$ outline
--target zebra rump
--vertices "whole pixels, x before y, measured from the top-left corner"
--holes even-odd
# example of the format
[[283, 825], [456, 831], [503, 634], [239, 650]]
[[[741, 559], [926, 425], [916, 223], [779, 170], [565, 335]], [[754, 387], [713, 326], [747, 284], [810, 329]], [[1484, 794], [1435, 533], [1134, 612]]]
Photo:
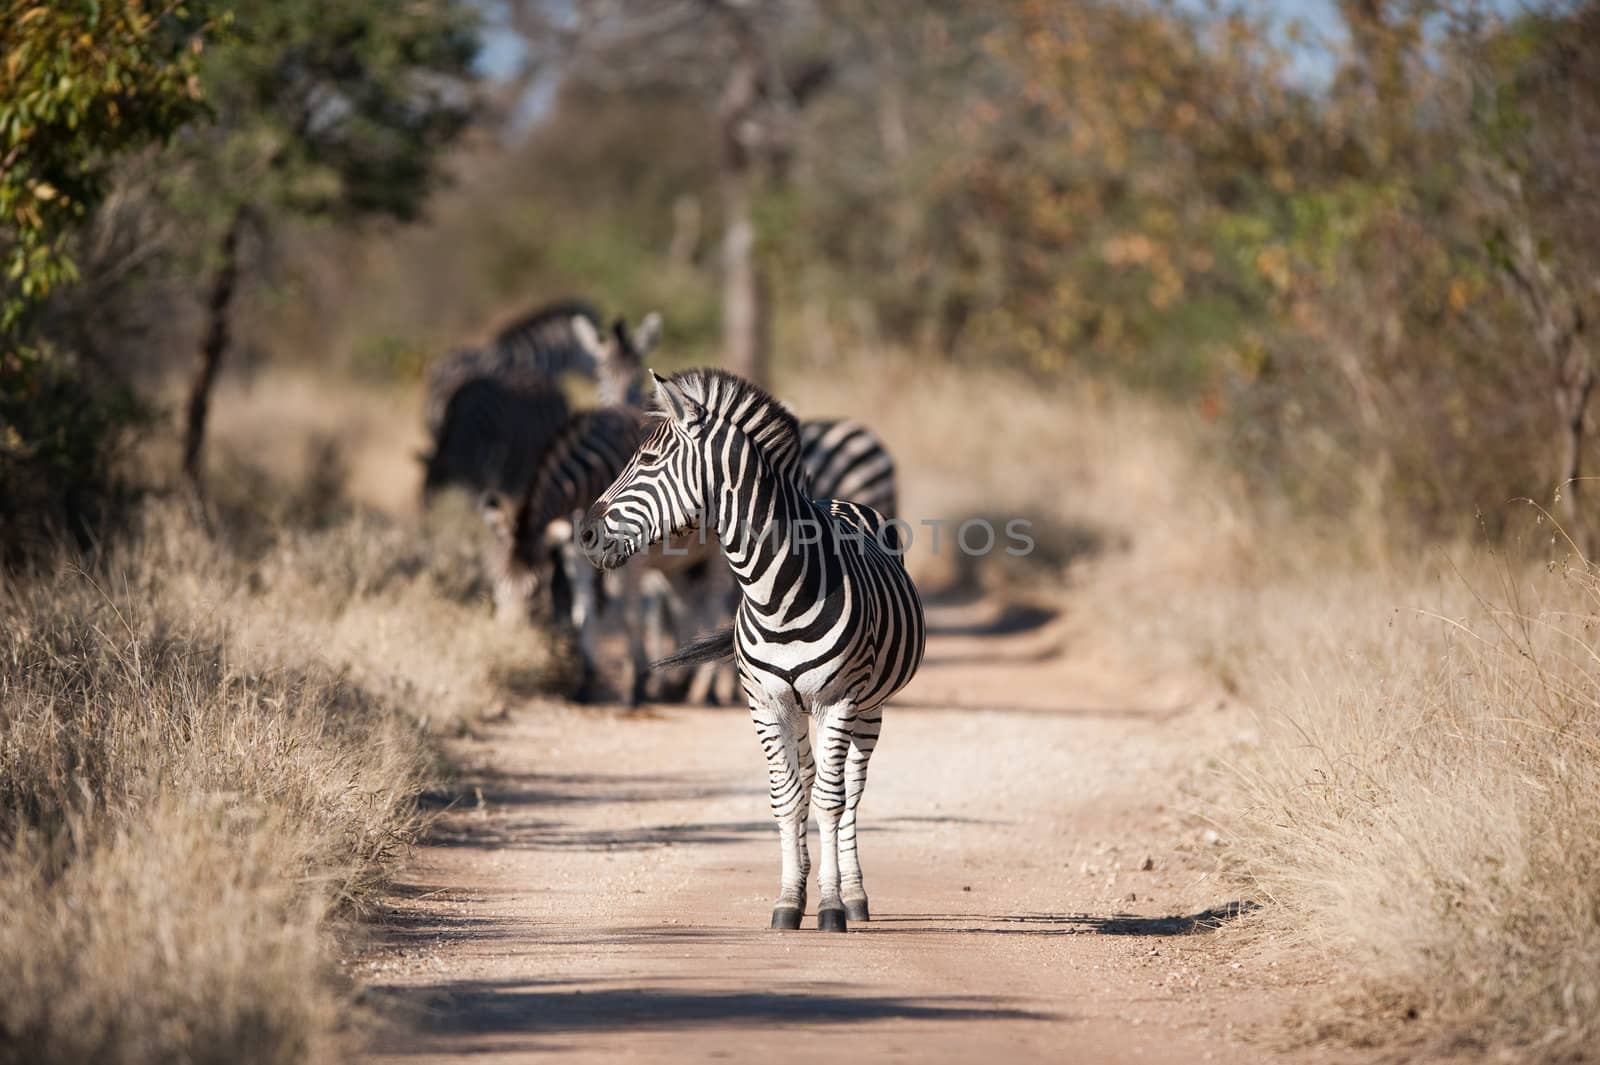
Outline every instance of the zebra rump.
[[456, 388], [446, 404], [431, 452], [425, 457], [424, 498], [449, 485], [461, 485], [477, 492], [494, 491], [518, 494], [527, 486], [541, 454], [569, 415], [568, 404], [559, 389], [544, 380], [508, 375], [496, 377], [475, 377]]
[[570, 411], [558, 387], [560, 375], [571, 371], [593, 379], [597, 373], [594, 357], [573, 332], [575, 316], [599, 323], [598, 313], [585, 301], [569, 300], [549, 304], [505, 326], [485, 347], [457, 349], [430, 365], [425, 396], [424, 422], [433, 444], [424, 481], [424, 498], [448, 484], [460, 484], [478, 491], [501, 491], [516, 495], [525, 487], [547, 443], [566, 420]]
[[885, 518], [895, 518], [897, 503], [895, 465], [891, 454], [878, 436], [864, 424], [853, 419], [803, 421], [800, 426], [803, 464], [817, 498], [844, 500], [875, 510]]

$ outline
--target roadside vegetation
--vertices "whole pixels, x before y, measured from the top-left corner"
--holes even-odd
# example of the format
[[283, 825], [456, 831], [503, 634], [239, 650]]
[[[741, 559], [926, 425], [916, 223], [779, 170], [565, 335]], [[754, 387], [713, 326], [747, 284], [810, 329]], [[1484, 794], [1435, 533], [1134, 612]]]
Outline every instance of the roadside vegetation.
[[[417, 796], [444, 772], [434, 738], [554, 682], [560, 654], [490, 625], [470, 506], [417, 514], [418, 385], [428, 359], [551, 297], [589, 295], [610, 312], [664, 311], [663, 370], [716, 361], [759, 375], [807, 411], [866, 414], [900, 456], [910, 517], [1038, 517], [1040, 555], [984, 570], [976, 579], [1069, 594], [1092, 646], [1200, 667], [1259, 721], [1216, 762], [1207, 802], [1240, 880], [1265, 903], [1248, 921], [1348, 977], [1297, 1034], [1309, 1039], [1581, 1061], [1600, 1045], [1600, 660], [1593, 323], [1600, 321], [1600, 6], [1345, 3], [1326, 37], [1256, 7], [1025, 0], [583, 5], [428, 1], [0, 3], [0, 988], [0, 1061], [339, 1060], [354, 1025], [338, 962], [420, 821]], [[913, 557], [929, 583], [975, 579], [945, 558]]]

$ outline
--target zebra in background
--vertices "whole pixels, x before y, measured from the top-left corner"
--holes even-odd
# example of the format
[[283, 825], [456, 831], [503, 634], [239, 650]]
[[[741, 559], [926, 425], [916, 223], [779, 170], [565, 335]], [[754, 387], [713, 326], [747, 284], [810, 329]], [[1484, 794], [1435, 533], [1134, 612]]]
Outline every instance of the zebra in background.
[[[774, 928], [797, 929], [804, 911], [810, 863], [806, 842], [807, 813], [814, 799], [821, 832], [818, 926], [842, 932], [849, 922], [871, 919], [857, 847], [857, 810], [880, 729], [883, 703], [910, 680], [922, 658], [925, 634], [921, 602], [900, 557], [880, 547], [879, 538], [890, 531], [877, 513], [853, 503], [813, 499], [801, 460], [802, 439], [795, 415], [754, 385], [722, 371], [694, 370], [655, 380], [664, 417], [647, 436], [617, 480], [594, 504], [582, 528], [581, 542], [596, 566], [613, 570], [650, 545], [702, 521], [711, 522], [741, 591], [734, 626], [706, 643], [707, 654], [721, 654], [730, 644], [768, 765], [771, 805], [780, 830], [783, 876], [771, 923]], [[809, 718], [817, 721], [816, 759], [809, 738]]]
[[803, 421], [800, 426], [803, 464], [810, 479], [814, 498], [847, 500], [876, 511], [885, 518], [897, 518], [897, 491], [894, 461], [887, 448], [872, 430], [855, 419]]
[[556, 385], [538, 376], [521, 372], [469, 378], [451, 391], [439, 415], [431, 449], [424, 457], [423, 500], [427, 503], [440, 489], [457, 484], [479, 494], [486, 491], [519, 492], [527, 483], [543, 450], [571, 413], [565, 397]]
[[[547, 448], [543, 462], [519, 502], [493, 492], [482, 499], [482, 515], [495, 537], [494, 578], [496, 613], [502, 620], [547, 623], [569, 618], [576, 633], [584, 680], [581, 694], [593, 691], [597, 674], [596, 630], [601, 607], [591, 568], [574, 551], [569, 515], [586, 510], [621, 471], [643, 434], [642, 358], [660, 338], [661, 319], [653, 312], [630, 338], [619, 319], [605, 343], [585, 324], [575, 323], [574, 332], [590, 347], [600, 375], [602, 394], [617, 401], [616, 406], [574, 416]], [[694, 535], [642, 557], [646, 573], [627, 572], [620, 594], [633, 671], [627, 699], [631, 706], [643, 701], [652, 657], [659, 657], [669, 631], [676, 642], [724, 623], [732, 607], [733, 584], [708, 535]], [[849, 499], [894, 518], [897, 490], [893, 458], [870, 428], [852, 419], [801, 422], [803, 460], [814, 498]], [[661, 677], [659, 693], [697, 703], [721, 701], [720, 687], [731, 687], [724, 662], [698, 662], [689, 674]]]
[[[570, 617], [577, 634], [584, 679], [580, 697], [586, 697], [594, 688], [596, 627], [602, 596], [592, 568], [579, 557], [571, 535], [573, 522], [613, 480], [643, 436], [645, 417], [642, 387], [643, 357], [660, 338], [661, 316], [652, 312], [631, 335], [622, 319], [614, 323], [608, 341], [602, 342], [591, 323], [577, 317], [572, 329], [598, 369], [601, 396], [609, 405], [572, 416], [548, 444], [538, 468], [514, 504], [505, 494], [489, 493], [482, 500], [483, 516], [498, 541], [494, 579], [497, 616], [504, 620], [554, 621]], [[660, 627], [658, 603], [677, 599], [673, 591], [655, 580], [647, 594], [636, 571], [625, 574], [620, 592], [634, 670], [629, 703], [641, 702], [649, 670], [644, 626]], [[674, 560], [652, 559], [653, 570], [672, 570]], [[640, 605], [647, 598], [651, 609]]]
[[573, 333], [573, 321], [599, 322], [598, 314], [586, 301], [568, 300], [544, 306], [501, 329], [487, 346], [455, 350], [430, 365], [425, 395], [424, 422], [433, 446], [425, 457], [424, 502], [445, 485], [457, 484], [477, 493], [488, 491], [521, 493], [547, 444], [571, 413], [560, 387], [562, 375], [572, 373], [594, 381], [600, 374], [592, 353]]

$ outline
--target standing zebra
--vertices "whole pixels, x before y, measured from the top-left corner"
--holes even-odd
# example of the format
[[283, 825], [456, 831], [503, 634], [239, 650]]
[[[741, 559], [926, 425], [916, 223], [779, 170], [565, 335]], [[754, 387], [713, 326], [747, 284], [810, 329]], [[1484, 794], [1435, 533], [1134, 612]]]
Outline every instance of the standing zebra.
[[575, 335], [572, 322], [583, 320], [592, 326], [600, 320], [592, 307], [583, 301], [567, 300], [544, 306], [501, 329], [486, 347], [457, 349], [429, 366], [423, 421], [434, 446], [425, 458], [424, 500], [446, 485], [459, 484], [476, 491], [521, 492], [548, 442], [571, 413], [560, 388], [560, 377], [571, 372], [592, 380], [600, 375], [592, 353]]
[[[702, 521], [712, 524], [741, 591], [734, 627], [727, 635], [768, 763], [771, 803], [782, 841], [782, 886], [771, 918], [773, 928], [797, 928], [803, 915], [810, 864], [806, 843], [807, 811], [815, 798], [821, 834], [818, 923], [823, 930], [844, 931], [848, 920], [867, 921], [870, 913], [858, 856], [856, 813], [879, 732], [883, 703], [910, 680], [922, 658], [925, 628], [918, 594], [899, 556], [880, 547], [880, 538], [891, 531], [877, 514], [854, 503], [811, 499], [801, 460], [801, 434], [795, 416], [756, 386], [722, 371], [694, 370], [655, 380], [664, 416], [589, 514], [581, 536], [586, 550], [601, 569], [612, 569], [651, 544]], [[817, 759], [813, 761], [808, 716], [818, 722]]]
[[[595, 653], [599, 607], [591, 569], [574, 553], [569, 515], [586, 510], [621, 471], [644, 434], [643, 357], [660, 338], [661, 316], [652, 312], [630, 337], [620, 319], [604, 343], [587, 323], [574, 322], [574, 332], [590, 351], [598, 369], [602, 395], [615, 405], [573, 416], [547, 447], [541, 465], [518, 502], [491, 492], [482, 499], [483, 518], [495, 536], [493, 578], [497, 616], [506, 621], [570, 619], [577, 634], [585, 691], [591, 690], [598, 671]], [[648, 642], [659, 648], [668, 629], [676, 640], [723, 624], [731, 605], [731, 581], [708, 536], [695, 535], [640, 558], [650, 572], [627, 572], [620, 595], [634, 673], [627, 697], [631, 706], [643, 701], [649, 665]], [[802, 457], [812, 497], [850, 500], [894, 518], [896, 489], [894, 462], [883, 442], [866, 425], [852, 419], [801, 422]], [[690, 675], [662, 682], [664, 690], [686, 693], [690, 702], [716, 701], [725, 663], [706, 660]]]

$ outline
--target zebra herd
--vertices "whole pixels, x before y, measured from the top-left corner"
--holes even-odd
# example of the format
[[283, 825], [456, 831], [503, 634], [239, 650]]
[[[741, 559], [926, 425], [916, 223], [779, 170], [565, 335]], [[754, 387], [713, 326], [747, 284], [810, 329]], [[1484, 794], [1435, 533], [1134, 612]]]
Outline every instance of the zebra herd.
[[[594, 674], [594, 628], [604, 597], [594, 568], [618, 576], [634, 671], [630, 701], [641, 699], [649, 672], [647, 626], [659, 637], [670, 615], [679, 649], [656, 664], [716, 670], [731, 659], [768, 761], [770, 799], [782, 846], [782, 880], [771, 927], [799, 928], [811, 865], [805, 830], [814, 803], [821, 834], [817, 927], [837, 931], [871, 916], [857, 849], [857, 813], [886, 700], [909, 681], [923, 657], [924, 629], [920, 599], [899, 555], [894, 462], [876, 435], [855, 420], [801, 422], [787, 407], [749, 382], [718, 370], [693, 370], [654, 379], [657, 407], [647, 412], [643, 399], [644, 356], [660, 336], [660, 318], [652, 314], [634, 331], [618, 320], [602, 341], [597, 316], [585, 304], [561, 304], [523, 319], [484, 350], [455, 353], [435, 365], [426, 410], [435, 447], [427, 459], [426, 493], [454, 481], [481, 492], [484, 517], [495, 534], [496, 611], [503, 619], [571, 622], [589, 678]], [[598, 383], [602, 405], [576, 413], [568, 409], [558, 377], [578, 371]], [[692, 629], [715, 631], [691, 643], [683, 638]]]
[[[650, 314], [632, 331], [619, 318], [601, 338], [599, 314], [585, 301], [566, 301], [549, 305], [514, 322], [482, 348], [457, 350], [430, 366], [424, 416], [433, 447], [425, 457], [424, 502], [449, 484], [472, 491], [492, 538], [485, 563], [497, 615], [504, 623], [562, 627], [574, 635], [582, 677], [576, 694], [585, 700], [603, 691], [597, 644], [603, 618], [615, 605], [627, 638], [631, 677], [623, 695], [631, 706], [651, 696], [715, 702], [731, 695], [731, 673], [723, 663], [694, 661], [650, 670], [652, 660], [676, 661], [671, 646], [725, 622], [735, 600], [733, 583], [710, 535], [700, 530], [649, 553], [610, 582], [602, 582], [573, 542], [574, 520], [613, 482], [647, 430], [644, 359], [661, 337], [660, 315]], [[878, 435], [853, 418], [801, 422], [802, 462], [815, 497], [853, 500], [893, 519], [897, 503], [894, 461]], [[594, 384], [599, 406], [574, 412], [566, 399], [562, 379], [569, 374]]]

